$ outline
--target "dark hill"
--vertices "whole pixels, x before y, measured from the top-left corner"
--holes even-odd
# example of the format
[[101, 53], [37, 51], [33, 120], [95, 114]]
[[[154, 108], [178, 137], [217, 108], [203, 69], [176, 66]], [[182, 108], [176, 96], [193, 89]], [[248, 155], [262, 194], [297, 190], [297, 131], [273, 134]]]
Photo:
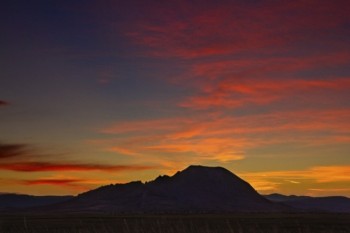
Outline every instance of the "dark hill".
[[79, 195], [75, 198], [59, 206], [56, 210], [65, 211], [123, 213], [139, 213], [148, 212], [152, 213], [171, 212], [242, 212], [260, 212], [283, 211], [288, 209], [282, 205], [271, 202], [258, 194], [248, 183], [224, 168], [218, 167], [191, 166], [171, 177], [167, 176], [161, 176], [153, 181], [144, 183], [140, 182], [133, 182], [125, 184], [120, 184], [104, 186]]

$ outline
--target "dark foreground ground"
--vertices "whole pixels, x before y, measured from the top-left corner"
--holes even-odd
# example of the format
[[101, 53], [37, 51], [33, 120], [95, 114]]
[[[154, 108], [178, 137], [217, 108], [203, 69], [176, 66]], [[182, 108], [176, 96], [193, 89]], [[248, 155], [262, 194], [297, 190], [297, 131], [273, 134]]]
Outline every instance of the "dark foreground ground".
[[154, 216], [150, 215], [120, 216], [90, 215], [52, 215], [48, 216], [36, 215], [24, 216], [26, 215], [0, 215], [0, 232], [3, 233], [104, 233], [110, 233], [114, 232], [119, 233], [295, 233], [350, 233], [350, 214], [287, 214], [283, 215], [271, 214], [233, 214], [221, 215], [158, 215]]

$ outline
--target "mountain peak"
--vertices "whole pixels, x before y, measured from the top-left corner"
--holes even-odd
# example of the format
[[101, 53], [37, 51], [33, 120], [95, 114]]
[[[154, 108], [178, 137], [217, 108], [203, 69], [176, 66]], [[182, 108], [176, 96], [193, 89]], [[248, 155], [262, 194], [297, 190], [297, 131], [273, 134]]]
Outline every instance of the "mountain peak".
[[181, 173], [182, 174], [196, 174], [200, 175], [213, 174], [220, 174], [218, 173], [225, 174], [234, 175], [233, 173], [226, 169], [222, 167], [213, 167], [198, 165], [190, 165], [185, 169], [181, 171], [180, 170], [177, 174]]
[[193, 182], [218, 183], [227, 183], [225, 182], [233, 183], [231, 182], [240, 183], [247, 183], [230, 171], [222, 167], [213, 167], [198, 165], [190, 165], [190, 166], [183, 170], [176, 173], [173, 177], [176, 179], [180, 179], [180, 177], [181, 177], [189, 182]]
[[202, 171], [207, 171], [222, 170], [228, 171], [228, 170], [222, 167], [217, 166], [215, 167], [210, 166], [196, 165], [191, 165], [189, 166], [185, 169], [183, 171], [189, 170]]

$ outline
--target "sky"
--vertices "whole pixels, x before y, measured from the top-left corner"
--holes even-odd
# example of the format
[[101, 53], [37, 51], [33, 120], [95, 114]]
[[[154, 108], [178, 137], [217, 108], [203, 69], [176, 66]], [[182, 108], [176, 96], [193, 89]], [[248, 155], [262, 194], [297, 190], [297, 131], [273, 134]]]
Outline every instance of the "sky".
[[247, 181], [260, 193], [274, 193], [321, 196], [334, 195], [350, 196], [350, 4], [348, 0], [261, 0], [200, 1], [190, 0], [148, 1], [90, 0], [7, 0], [1, 5], [0, 66], [0, 192], [23, 193], [38, 195], [56, 195], [77, 194], [109, 183], [123, 183], [135, 180], [149, 181], [163, 174], [172, 175], [192, 164], [225, 167]]

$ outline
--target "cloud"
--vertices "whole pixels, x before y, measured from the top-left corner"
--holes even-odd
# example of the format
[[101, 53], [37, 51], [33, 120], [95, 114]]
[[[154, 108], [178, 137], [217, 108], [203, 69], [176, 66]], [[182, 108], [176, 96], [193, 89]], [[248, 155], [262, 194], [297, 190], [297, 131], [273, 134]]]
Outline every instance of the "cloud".
[[5, 101], [1, 100], [0, 101], [0, 107], [9, 105], [9, 103]]
[[[270, 105], [275, 102], [283, 102], [287, 103], [292, 100], [292, 99], [297, 102], [299, 97], [303, 103], [309, 96], [309, 102], [313, 102], [315, 104], [319, 104], [322, 99], [321, 92], [331, 94], [336, 93], [338, 96], [341, 92], [345, 93], [350, 87], [350, 78], [336, 79], [337, 78], [330, 80], [299, 80], [295, 79], [291, 80], [254, 80], [242, 82], [233, 79], [220, 82], [217, 84], [217, 88], [209, 92], [205, 92], [199, 95], [190, 98], [184, 102], [180, 103], [180, 106], [184, 107], [188, 107], [196, 109], [206, 109], [212, 107], [231, 108], [235, 108], [254, 104], [255, 105]], [[313, 98], [313, 94], [314, 92], [317, 96]], [[305, 98], [300, 98], [300, 97], [305, 96]]]
[[[167, 57], [170, 62], [181, 68], [182, 73], [173, 78], [165, 77], [170, 83], [183, 87], [188, 91], [175, 107], [177, 115], [158, 119], [131, 121], [120, 121], [102, 128], [99, 133], [108, 135], [108, 139], [99, 140], [100, 145], [107, 151], [135, 160], [153, 161], [165, 164], [210, 162], [229, 162], [246, 158], [248, 150], [287, 143], [302, 146], [312, 146], [345, 144], [349, 142], [349, 110], [347, 100], [349, 96], [350, 79], [347, 73], [347, 66], [350, 59], [346, 24], [348, 20], [349, 5], [344, 1], [325, 1], [321, 4], [315, 0], [307, 1], [298, 0], [290, 2], [266, 1], [260, 3], [254, 2], [221, 2], [209, 1], [199, 4], [188, 1], [163, 2], [153, 1], [132, 7], [132, 14], [123, 12], [124, 8], [129, 8], [132, 4], [113, 4], [98, 17], [113, 23], [116, 36], [125, 35], [129, 43], [137, 47], [138, 55], [152, 59], [156, 62]], [[118, 19], [113, 18], [117, 11]], [[96, 3], [96, 7], [104, 7]], [[167, 99], [161, 100], [167, 103]]]
[[14, 163], [0, 163], [0, 170], [8, 170], [22, 172], [34, 172], [57, 171], [103, 171], [107, 172], [130, 171], [137, 171], [153, 169], [156, 167], [150, 166], [128, 165], [112, 165], [90, 164], [66, 163], [62, 163], [56, 162], [58, 163], [46, 162], [18, 162]]
[[24, 180], [20, 182], [26, 185], [47, 185], [64, 186], [69, 186], [75, 183], [79, 183], [84, 181], [85, 180], [75, 179], [38, 179], [34, 180]]
[[197, 109], [206, 109], [211, 107], [230, 108], [235, 108], [250, 105], [270, 105], [276, 102], [285, 102], [296, 101], [295, 96], [300, 96], [302, 102], [308, 99], [317, 105], [326, 100], [319, 97], [328, 94], [338, 96], [347, 92], [350, 86], [350, 78], [338, 76], [328, 77], [306, 77], [300, 73], [313, 71], [318, 73], [325, 72], [325, 69], [332, 69], [332, 67], [342, 67], [350, 57], [341, 51], [336, 53], [324, 55], [305, 55], [298, 57], [272, 57], [235, 59], [211, 62], [200, 62], [193, 65], [186, 76], [188, 78], [187, 83], [192, 83], [195, 94], [186, 98], [179, 106]]
[[46, 156], [43, 156], [43, 153], [39, 153], [38, 150], [34, 150], [32, 146], [24, 144], [10, 144], [0, 143], [0, 170], [4, 170], [22, 172], [38, 172], [57, 171], [57, 172], [64, 171], [96, 171], [113, 172], [134, 171], [138, 171], [155, 169], [158, 168], [154, 166], [127, 164], [129, 165], [117, 164], [119, 165], [107, 164], [89, 163], [85, 163], [62, 161], [63, 160], [58, 161], [54, 160], [55, 156], [50, 156], [50, 154], [46, 154]]
[[[147, 56], [160, 57], [175, 57], [183, 64], [186, 71], [174, 81], [180, 85], [193, 87], [192, 95], [185, 98], [178, 106], [200, 110], [211, 108], [227, 109], [256, 106], [267, 106], [277, 103], [288, 103], [296, 101], [301, 105], [307, 100], [316, 105], [328, 100], [324, 96], [340, 95], [348, 90], [350, 78], [334, 75], [334, 69], [341, 70], [346, 68], [349, 58], [348, 38], [346, 28], [349, 6], [345, 1], [326, 1], [321, 4], [316, 1], [306, 1], [299, 0], [292, 3], [285, 3], [273, 1], [252, 4], [232, 2], [220, 3], [210, 1], [199, 5], [193, 2], [183, 1], [164, 4], [155, 2], [149, 3], [153, 7], [140, 6], [136, 10], [139, 16], [127, 21], [122, 29], [127, 37], [135, 44], [140, 45], [140, 50]], [[331, 31], [335, 35], [329, 37]], [[333, 74], [325, 77], [327, 73]], [[293, 98], [300, 95], [299, 99]]]
[[[148, 14], [128, 21], [128, 28], [125, 33], [133, 42], [149, 48], [148, 53], [154, 56], [169, 57], [178, 57], [188, 59], [211, 56], [234, 54], [245, 52], [263, 52], [301, 48], [307, 45], [323, 44], [337, 46], [337, 38], [326, 36], [331, 31], [335, 34], [342, 32], [343, 24], [348, 21], [347, 11], [349, 7], [347, 3], [326, 1], [321, 4], [316, 1], [304, 1], [300, 0], [287, 3], [269, 1], [262, 3], [248, 4], [233, 2], [219, 3], [208, 2], [199, 5], [188, 1], [180, 1], [175, 3], [159, 4], [151, 4], [153, 7], [147, 7], [147, 12], [141, 12]], [[162, 21], [154, 20], [161, 17]], [[317, 36], [318, 41], [312, 40]]]
[[248, 150], [281, 144], [296, 144], [300, 146], [316, 146], [346, 144], [350, 142], [350, 138], [346, 135], [350, 134], [350, 124], [348, 120], [350, 116], [350, 109], [310, 109], [306, 110], [247, 114], [239, 116], [220, 114], [193, 116], [185, 118], [169, 118], [153, 120], [126, 121], [114, 124], [99, 131], [110, 134], [108, 140], [100, 140], [96, 145], [110, 151], [136, 159], [158, 162], [164, 162], [164, 160], [183, 161], [185, 156], [188, 163], [192, 162], [197, 163], [208, 161], [226, 162], [244, 159]]
[[[259, 191], [267, 191], [272, 192], [280, 190], [283, 190], [283, 186], [289, 186], [285, 184], [289, 182], [289, 185], [294, 185], [291, 190], [295, 189], [296, 183], [303, 192], [307, 192], [307, 190], [321, 192], [321, 191], [331, 193], [336, 190], [345, 192], [350, 190], [342, 187], [345, 184], [347, 187], [350, 182], [350, 178], [348, 174], [350, 174], [350, 165], [334, 165], [332, 166], [317, 166], [308, 168], [304, 170], [285, 170], [273, 171], [251, 172], [243, 172], [238, 174], [250, 183]], [[329, 187], [330, 183], [331, 184], [339, 187]], [[310, 188], [310, 186], [314, 186], [316, 188]]]
[[81, 192], [89, 190], [96, 187], [96, 185], [100, 186], [112, 183], [115, 183], [115, 181], [105, 180], [92, 180], [88, 179], [70, 178], [40, 178], [42, 179], [21, 180], [12, 180], [12, 183], [15, 183], [20, 185], [33, 186], [47, 185], [52, 186], [67, 188], [67, 189]]
[[288, 3], [268, 1], [258, 4], [252, 4], [232, 2], [223, 4], [210, 1], [200, 5], [186, 1], [165, 4], [153, 2], [148, 7], [137, 9], [140, 16], [129, 19], [123, 29], [126, 36], [139, 45], [143, 55], [156, 57], [176, 57], [183, 65], [184, 73], [169, 81], [192, 88], [192, 93], [181, 101], [178, 106], [196, 110], [223, 110], [269, 106], [280, 104], [304, 106], [308, 104], [320, 105], [326, 103], [330, 105], [342, 98], [350, 87], [350, 77], [340, 75], [335, 70], [341, 71], [346, 69], [349, 58], [348, 38], [346, 28], [349, 6], [344, 0], [339, 2], [327, 1], [323, 2], [298, 0]]
[[86, 180], [80, 179], [63, 178], [61, 179], [55, 178], [51, 179], [49, 178], [45, 178], [43, 179], [23, 180], [13, 180], [13, 182], [18, 184], [19, 185], [31, 186], [42, 185], [47, 185], [51, 186], [62, 187], [67, 189], [81, 192], [84, 191], [89, 190], [90, 187], [85, 184]]
[[304, 180], [311, 179], [318, 183], [325, 183], [342, 181], [346, 182], [350, 182], [350, 178], [348, 175], [350, 172], [350, 165], [335, 165], [331, 166], [319, 166], [311, 167], [305, 170], [297, 170], [275, 171], [258, 172], [244, 173], [239, 174], [247, 179], [251, 178], [272, 179], [279, 179], [299, 181]]
[[[78, 191], [79, 192], [90, 190], [100, 186], [105, 185], [119, 183], [125, 183], [126, 180], [103, 178], [96, 179], [96, 174], [92, 174], [88, 177], [84, 176], [80, 176], [78, 173], [72, 174], [66, 173], [55, 173], [52, 175], [36, 174], [40, 177], [24, 179], [24, 177], [0, 179], [0, 184], [4, 186], [14, 186], [21, 187], [26, 190], [28, 189], [28, 186], [51, 186], [50, 189], [62, 190], [61, 188], [72, 191], [75, 193]], [[40, 187], [35, 190], [37, 191], [41, 189], [45, 189], [45, 187]]]

